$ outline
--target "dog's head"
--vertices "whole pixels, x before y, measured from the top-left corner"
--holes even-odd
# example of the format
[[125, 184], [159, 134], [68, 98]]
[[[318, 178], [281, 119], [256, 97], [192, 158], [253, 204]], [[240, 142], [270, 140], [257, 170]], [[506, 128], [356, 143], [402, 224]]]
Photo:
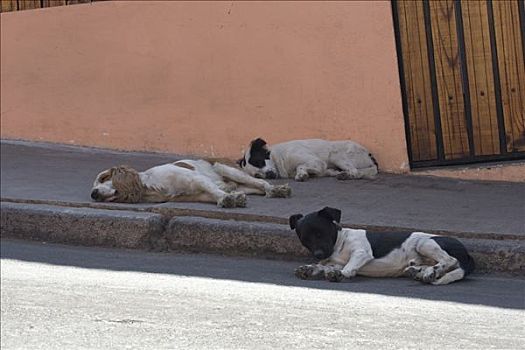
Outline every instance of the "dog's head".
[[305, 215], [297, 214], [290, 216], [289, 220], [290, 228], [295, 230], [303, 246], [307, 248], [317, 259], [326, 259], [332, 255], [337, 238], [338, 232], [340, 228], [341, 211], [335, 208], [325, 207], [322, 210]]
[[277, 171], [273, 163], [270, 158], [270, 151], [267, 147], [267, 143], [261, 138], [252, 141], [248, 149], [245, 153], [244, 157], [237, 161], [237, 163], [243, 171], [252, 176], [258, 178], [274, 179], [277, 178]]
[[91, 194], [91, 198], [96, 201], [105, 202], [113, 202], [136, 203], [140, 201], [144, 188], [137, 171], [126, 166], [121, 165], [105, 170], [98, 174], [92, 188]]

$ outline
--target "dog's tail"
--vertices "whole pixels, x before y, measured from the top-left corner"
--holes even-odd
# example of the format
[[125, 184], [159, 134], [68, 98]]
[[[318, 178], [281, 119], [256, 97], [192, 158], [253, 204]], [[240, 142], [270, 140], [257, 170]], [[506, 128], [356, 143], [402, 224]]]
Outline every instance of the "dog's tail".
[[460, 266], [464, 271], [465, 276], [471, 273], [472, 273], [475, 268], [475, 263], [473, 258], [467, 253], [467, 257], [466, 261], [460, 261]]
[[379, 171], [379, 166], [377, 161], [371, 153], [369, 153], [369, 156], [372, 161], [375, 165], [378, 171]]

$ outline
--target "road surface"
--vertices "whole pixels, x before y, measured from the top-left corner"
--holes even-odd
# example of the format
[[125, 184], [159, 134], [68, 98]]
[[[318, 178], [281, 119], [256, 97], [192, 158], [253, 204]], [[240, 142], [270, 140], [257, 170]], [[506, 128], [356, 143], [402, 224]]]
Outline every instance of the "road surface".
[[336, 284], [323, 281], [302, 281], [295, 278], [292, 271], [300, 263], [194, 254], [162, 254], [95, 248], [86, 248], [3, 240], [1, 247], [1, 349], [148, 349], [296, 349], [525, 349], [525, 279], [476, 274], [468, 280], [442, 287], [424, 285], [408, 279], [375, 279], [359, 277], [352, 281]]

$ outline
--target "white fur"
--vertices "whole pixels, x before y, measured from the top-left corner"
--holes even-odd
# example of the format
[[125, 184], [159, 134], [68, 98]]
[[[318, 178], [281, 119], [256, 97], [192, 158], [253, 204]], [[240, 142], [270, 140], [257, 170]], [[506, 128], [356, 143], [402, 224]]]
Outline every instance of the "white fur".
[[295, 140], [277, 144], [267, 148], [270, 152], [270, 159], [266, 161], [266, 166], [261, 169], [249, 164], [250, 148], [245, 154], [246, 165], [242, 167], [244, 171], [252, 176], [264, 178], [267, 171], [271, 170], [276, 173], [282, 178], [293, 178], [297, 181], [304, 181], [311, 176], [336, 176], [341, 179], [362, 178], [373, 178], [377, 173], [377, 168], [367, 149], [353, 141], [330, 141], [319, 139], [307, 139], [305, 140]]

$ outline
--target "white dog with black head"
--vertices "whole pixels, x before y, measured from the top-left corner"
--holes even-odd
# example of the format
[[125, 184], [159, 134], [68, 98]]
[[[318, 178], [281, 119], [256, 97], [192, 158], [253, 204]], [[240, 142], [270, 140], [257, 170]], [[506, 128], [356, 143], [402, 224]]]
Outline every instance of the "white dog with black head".
[[367, 149], [353, 141], [330, 141], [318, 139], [295, 140], [277, 144], [269, 147], [263, 139], [259, 138], [252, 141], [244, 156], [238, 163], [242, 170], [253, 177], [270, 179], [279, 178], [293, 178], [297, 181], [304, 181], [313, 176], [334, 176], [341, 180], [365, 178], [374, 178], [378, 172], [377, 163]]
[[360, 229], [340, 228], [341, 211], [335, 208], [326, 207], [319, 211], [311, 213], [305, 216], [298, 214], [292, 215], [289, 219], [290, 227], [295, 230], [303, 246], [309, 250], [320, 262], [316, 264], [304, 265], [295, 270], [296, 276], [302, 279], [325, 279], [334, 282], [352, 278], [357, 275], [373, 277], [390, 277], [409, 276], [416, 280], [435, 285], [443, 285], [462, 279], [474, 270], [475, 265], [473, 260], [462, 243], [455, 238], [430, 234], [421, 232], [403, 233], [373, 233]]

